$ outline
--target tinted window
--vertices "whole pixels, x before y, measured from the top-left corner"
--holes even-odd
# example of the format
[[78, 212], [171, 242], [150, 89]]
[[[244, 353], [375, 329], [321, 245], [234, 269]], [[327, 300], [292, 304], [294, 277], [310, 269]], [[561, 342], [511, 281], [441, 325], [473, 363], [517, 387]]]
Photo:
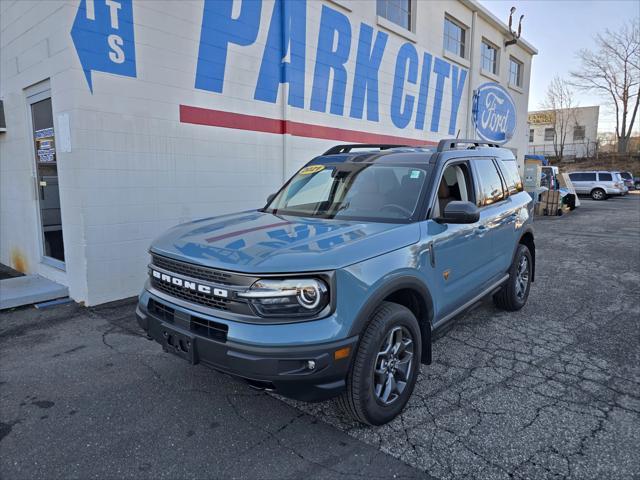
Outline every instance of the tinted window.
[[599, 180], [602, 181], [612, 181], [612, 175], [609, 173], [599, 173]]
[[579, 179], [579, 175], [581, 174], [574, 173], [570, 173], [569, 176], [570, 180], [573, 181], [578, 181]]
[[596, 174], [594, 173], [583, 173], [582, 175], [584, 176], [583, 180], [586, 181], [596, 181]]
[[623, 179], [632, 180], [632, 177], [630, 173], [628, 172], [621, 172], [620, 175]]
[[509, 194], [514, 194], [523, 191], [523, 183], [518, 171], [517, 162], [514, 160], [510, 160], [508, 161], [499, 161], [506, 183], [507, 190]]
[[504, 194], [502, 181], [496, 168], [493, 162], [489, 160], [475, 160], [474, 162], [478, 176], [480, 187], [477, 197], [477, 202], [480, 207], [493, 204], [504, 199]]

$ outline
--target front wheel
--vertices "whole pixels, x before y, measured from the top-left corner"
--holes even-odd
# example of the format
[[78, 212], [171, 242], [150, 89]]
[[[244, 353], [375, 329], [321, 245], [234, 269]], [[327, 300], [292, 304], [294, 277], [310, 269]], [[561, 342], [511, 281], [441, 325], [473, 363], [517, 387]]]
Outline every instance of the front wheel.
[[347, 388], [339, 400], [343, 409], [359, 422], [371, 425], [382, 425], [396, 417], [404, 408], [413, 391], [420, 368], [421, 354], [421, 334], [419, 324], [411, 311], [402, 305], [384, 301], [374, 312], [359, 344], [353, 364], [347, 378]]
[[596, 201], [605, 200], [607, 197], [606, 193], [603, 189], [597, 188], [598, 189], [594, 189], [591, 193], [591, 198]]
[[531, 254], [527, 246], [520, 244], [517, 249], [515, 257], [509, 271], [509, 278], [500, 291], [494, 295], [494, 303], [499, 308], [510, 311], [516, 311], [522, 308], [526, 304], [529, 294], [533, 270], [533, 267]]

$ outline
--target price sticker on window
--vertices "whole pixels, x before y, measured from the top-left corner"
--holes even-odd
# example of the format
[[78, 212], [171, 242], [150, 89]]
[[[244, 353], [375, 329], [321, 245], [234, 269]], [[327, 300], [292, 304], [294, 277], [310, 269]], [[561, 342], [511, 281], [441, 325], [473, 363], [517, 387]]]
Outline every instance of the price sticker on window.
[[307, 175], [317, 173], [323, 170], [324, 170], [325, 166], [323, 165], [311, 165], [300, 170], [299, 174], [302, 175]]

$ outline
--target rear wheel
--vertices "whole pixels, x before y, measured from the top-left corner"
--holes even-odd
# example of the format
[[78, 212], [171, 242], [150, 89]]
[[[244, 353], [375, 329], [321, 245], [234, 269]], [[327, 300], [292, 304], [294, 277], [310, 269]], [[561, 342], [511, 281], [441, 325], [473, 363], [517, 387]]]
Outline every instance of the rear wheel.
[[421, 356], [421, 333], [417, 320], [411, 311], [402, 305], [384, 301], [375, 311], [360, 341], [353, 364], [347, 378], [347, 388], [339, 400], [343, 409], [359, 422], [372, 425], [380, 425], [389, 422], [402, 411], [411, 395], [419, 372]]
[[591, 198], [594, 200], [600, 201], [601, 200], [605, 200], [607, 197], [606, 192], [602, 189], [598, 188], [591, 191]]
[[533, 268], [531, 253], [526, 245], [519, 244], [514, 260], [509, 271], [509, 278], [498, 293], [493, 296], [495, 305], [499, 308], [510, 311], [516, 311], [522, 308], [526, 304], [530, 290]]

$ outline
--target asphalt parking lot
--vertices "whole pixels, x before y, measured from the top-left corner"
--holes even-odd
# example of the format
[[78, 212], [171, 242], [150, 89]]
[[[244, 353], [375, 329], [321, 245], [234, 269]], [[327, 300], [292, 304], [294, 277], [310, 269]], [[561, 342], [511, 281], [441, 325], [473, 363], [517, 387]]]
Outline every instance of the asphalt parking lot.
[[640, 476], [640, 317], [640, 194], [601, 202], [582, 200], [582, 207], [567, 216], [537, 220], [537, 274], [527, 306], [518, 313], [500, 312], [488, 301], [458, 319], [434, 344], [434, 364], [424, 368], [409, 406], [399, 418], [382, 428], [363, 427], [350, 422], [333, 403], [302, 404], [248, 389], [245, 385], [201, 367], [191, 367], [141, 336], [133, 317], [133, 301], [86, 309], [73, 304], [44, 310], [25, 308], [0, 315], [0, 476], [5, 479], [32, 478], [394, 478], [631, 478]]

